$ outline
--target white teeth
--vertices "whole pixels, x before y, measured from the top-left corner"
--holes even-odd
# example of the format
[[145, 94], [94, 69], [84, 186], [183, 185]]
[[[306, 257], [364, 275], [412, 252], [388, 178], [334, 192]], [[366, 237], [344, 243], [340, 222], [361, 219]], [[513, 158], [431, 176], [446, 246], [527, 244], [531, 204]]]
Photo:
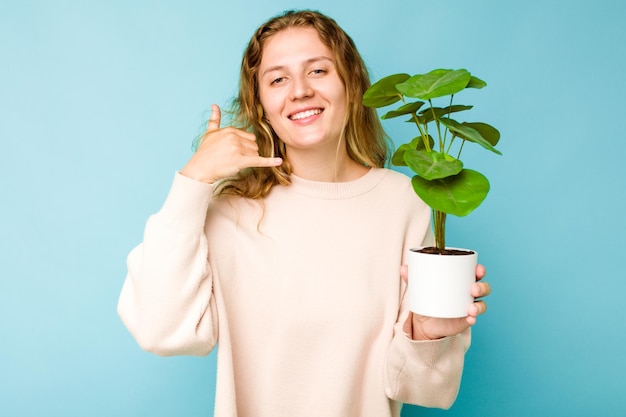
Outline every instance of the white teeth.
[[309, 110], [291, 115], [290, 118], [292, 120], [298, 120], [322, 113], [320, 109], [315, 109], [313, 110]]

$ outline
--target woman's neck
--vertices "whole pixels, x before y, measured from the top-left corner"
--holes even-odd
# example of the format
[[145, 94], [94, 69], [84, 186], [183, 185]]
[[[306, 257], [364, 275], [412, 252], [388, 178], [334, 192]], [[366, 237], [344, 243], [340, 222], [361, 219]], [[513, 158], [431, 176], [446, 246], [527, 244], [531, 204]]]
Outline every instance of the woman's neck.
[[354, 180], [362, 176], [368, 172], [369, 168], [356, 162], [350, 158], [345, 150], [334, 155], [296, 152], [288, 152], [287, 157], [291, 165], [293, 174], [301, 178], [313, 181], [326, 182], [345, 182]]

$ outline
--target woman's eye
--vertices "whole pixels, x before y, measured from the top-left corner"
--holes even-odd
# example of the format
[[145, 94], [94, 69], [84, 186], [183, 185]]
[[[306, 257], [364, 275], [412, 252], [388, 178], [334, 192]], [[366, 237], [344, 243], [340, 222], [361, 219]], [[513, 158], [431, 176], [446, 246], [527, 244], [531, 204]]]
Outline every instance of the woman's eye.
[[284, 81], [284, 77], [281, 77], [277, 78], [273, 80], [272, 79], [272, 84], [278, 84]]
[[314, 70], [310, 72], [315, 75], [320, 75], [325, 73], [327, 72], [323, 69], [314, 69]]

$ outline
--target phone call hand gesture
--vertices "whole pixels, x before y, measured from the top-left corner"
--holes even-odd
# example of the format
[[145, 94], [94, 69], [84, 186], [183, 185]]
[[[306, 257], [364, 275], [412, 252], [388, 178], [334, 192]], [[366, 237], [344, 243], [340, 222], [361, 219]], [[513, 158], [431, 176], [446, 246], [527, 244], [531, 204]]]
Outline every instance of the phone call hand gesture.
[[279, 166], [283, 162], [281, 158], [260, 157], [255, 135], [249, 132], [231, 127], [220, 128], [221, 112], [217, 105], [212, 105], [212, 112], [208, 122], [207, 129], [197, 150], [180, 172], [184, 176], [210, 184], [223, 178], [235, 175], [241, 170], [250, 167], [266, 167]]

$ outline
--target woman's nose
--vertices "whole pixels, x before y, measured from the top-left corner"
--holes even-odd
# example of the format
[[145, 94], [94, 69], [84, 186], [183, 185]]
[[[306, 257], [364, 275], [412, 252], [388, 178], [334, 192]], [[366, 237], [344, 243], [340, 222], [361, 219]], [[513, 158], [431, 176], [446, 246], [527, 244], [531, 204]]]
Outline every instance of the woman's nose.
[[313, 90], [308, 80], [304, 77], [295, 77], [292, 82], [292, 88], [291, 93], [292, 99], [296, 100], [311, 97], [313, 94]]

